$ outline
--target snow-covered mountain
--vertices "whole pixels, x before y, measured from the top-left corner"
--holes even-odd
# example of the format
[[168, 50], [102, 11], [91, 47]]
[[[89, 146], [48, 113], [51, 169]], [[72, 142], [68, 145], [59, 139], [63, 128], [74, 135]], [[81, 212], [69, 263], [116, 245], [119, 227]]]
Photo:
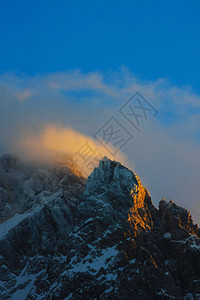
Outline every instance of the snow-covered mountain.
[[161, 201], [158, 210], [153, 205], [149, 193], [143, 186], [138, 176], [120, 163], [104, 158], [94, 170], [87, 180], [83, 178], [81, 172], [70, 157], [60, 158], [55, 164], [40, 166], [21, 163], [18, 159], [5, 154], [0, 160], [0, 299], [142, 299], [200, 299], [200, 230], [193, 222], [189, 212], [172, 202]]

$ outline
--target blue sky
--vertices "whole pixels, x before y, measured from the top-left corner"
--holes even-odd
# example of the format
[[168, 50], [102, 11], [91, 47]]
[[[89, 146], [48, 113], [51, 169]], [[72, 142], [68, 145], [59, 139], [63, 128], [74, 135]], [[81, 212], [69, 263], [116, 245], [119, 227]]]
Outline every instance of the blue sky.
[[74, 69], [79, 68], [84, 72], [117, 70], [122, 64], [126, 66], [136, 75], [145, 80], [154, 80], [158, 78], [168, 78], [174, 85], [191, 85], [195, 91], [200, 92], [199, 84], [200, 80], [200, 20], [199, 15], [200, 1], [162, 1], [158, 0], [142, 1], [120, 1], [64, 0], [57, 1], [47, 0], [28, 1], [0, 0], [0, 73], [11, 71], [17, 73], [29, 75]]

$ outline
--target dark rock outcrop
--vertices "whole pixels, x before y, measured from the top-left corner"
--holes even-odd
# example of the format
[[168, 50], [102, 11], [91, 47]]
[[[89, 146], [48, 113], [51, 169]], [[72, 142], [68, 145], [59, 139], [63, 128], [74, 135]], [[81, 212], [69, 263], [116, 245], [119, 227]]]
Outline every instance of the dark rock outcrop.
[[[138, 176], [118, 162], [104, 158], [88, 178], [86, 184], [78, 170], [61, 162], [52, 168], [23, 175], [24, 180], [22, 191], [25, 201], [31, 203], [27, 209], [23, 208], [23, 213], [15, 215], [0, 225], [0, 299], [59, 299], [186, 299], [200, 299], [200, 246], [199, 229], [193, 222], [189, 212], [173, 203], [161, 200], [158, 211], [153, 205], [149, 193], [142, 185]], [[4, 203], [9, 196], [9, 189], [2, 188], [4, 193], [8, 193], [4, 198]]]

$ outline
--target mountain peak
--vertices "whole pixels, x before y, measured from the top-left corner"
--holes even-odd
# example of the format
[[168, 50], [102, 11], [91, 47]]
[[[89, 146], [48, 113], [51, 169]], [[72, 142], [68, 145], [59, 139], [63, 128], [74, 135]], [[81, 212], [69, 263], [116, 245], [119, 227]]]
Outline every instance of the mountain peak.
[[94, 170], [88, 178], [85, 189], [84, 194], [86, 197], [95, 196], [98, 200], [101, 196], [102, 201], [109, 202], [114, 209], [119, 211], [124, 214], [125, 218], [127, 217], [127, 219], [131, 225], [132, 229], [137, 235], [137, 230], [142, 228], [145, 229], [153, 226], [153, 221], [151, 213], [155, 214], [156, 210], [153, 205], [148, 191], [143, 186], [139, 178], [135, 173], [124, 166], [119, 162], [104, 157], [99, 163], [99, 167], [94, 169]]
[[[133, 172], [119, 162], [104, 157], [85, 182], [79, 175], [74, 174], [73, 169], [69, 172], [69, 157], [60, 157], [56, 165], [42, 169], [30, 169], [23, 164], [23, 168], [18, 168], [12, 158], [7, 157], [0, 169], [0, 209], [2, 223], [0, 227], [0, 299], [6, 299], [10, 298], [17, 299], [120, 299], [191, 299], [200, 293], [200, 237], [198, 227], [193, 225], [192, 219], [188, 211], [172, 202], [161, 200], [158, 211], [153, 205], [148, 191], [142, 184], [139, 177]], [[9, 158], [12, 163], [8, 163]]]
[[87, 190], [93, 189], [93, 192], [95, 192], [95, 188], [97, 188], [99, 194], [99, 189], [102, 190], [111, 192], [115, 194], [118, 193], [122, 194], [121, 193], [125, 191], [129, 191], [139, 184], [139, 177], [133, 172], [119, 162], [110, 159], [106, 157], [104, 157], [99, 163], [99, 167], [95, 168], [88, 178], [87, 180], [86, 187]]

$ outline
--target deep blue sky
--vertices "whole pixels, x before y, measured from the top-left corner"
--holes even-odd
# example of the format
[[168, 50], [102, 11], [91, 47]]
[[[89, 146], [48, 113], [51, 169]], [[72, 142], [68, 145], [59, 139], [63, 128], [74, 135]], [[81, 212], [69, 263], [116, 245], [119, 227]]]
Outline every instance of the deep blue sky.
[[178, 85], [190, 85], [199, 93], [200, 71], [200, 1], [152, 0], [148, 1], [106, 0], [97, 1], [91, 0], [39, 0], [33, 1], [21, 0], [0, 0], [0, 74], [9, 71], [31, 75], [79, 68], [84, 72], [100, 70], [101, 71], [116, 70], [122, 65], [126, 66], [135, 74], [143, 79], [152, 80], [159, 78], [169, 78], [172, 83]]

